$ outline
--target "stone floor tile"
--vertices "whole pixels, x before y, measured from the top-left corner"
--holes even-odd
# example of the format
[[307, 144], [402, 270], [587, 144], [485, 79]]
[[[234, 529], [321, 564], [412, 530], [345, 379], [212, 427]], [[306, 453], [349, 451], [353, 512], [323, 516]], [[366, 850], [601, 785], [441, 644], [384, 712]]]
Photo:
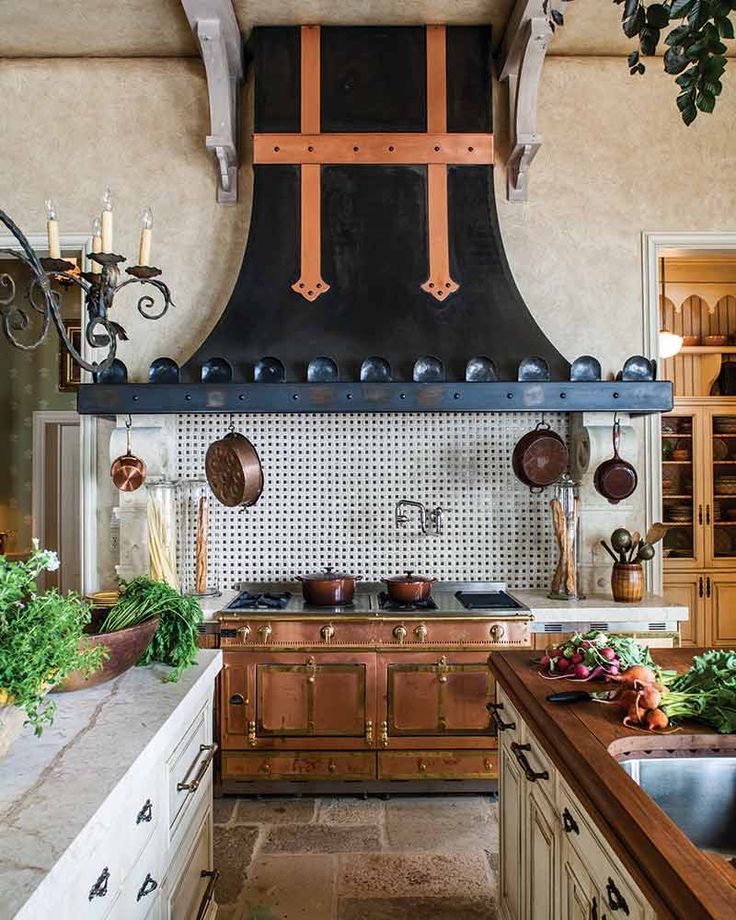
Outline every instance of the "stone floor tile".
[[325, 797], [318, 801], [316, 817], [317, 823], [329, 825], [369, 825], [383, 823], [384, 802], [376, 797], [368, 799], [344, 797]]
[[498, 834], [497, 815], [489, 810], [481, 797], [405, 797], [389, 800], [385, 805], [385, 830], [388, 849], [407, 852], [434, 851], [446, 853], [453, 852], [478, 851], [497, 848]]
[[489, 898], [429, 898], [417, 897], [411, 898], [341, 899], [338, 907], [337, 920], [425, 920], [489, 920], [494, 920], [498, 916], [494, 901]]
[[214, 824], [227, 824], [235, 810], [237, 799], [230, 797], [214, 798], [213, 814]]
[[435, 897], [446, 898], [491, 898], [492, 894], [484, 853], [470, 853], [440, 854], [417, 853], [413, 854], [367, 853], [358, 858], [341, 856], [338, 877], [338, 896], [342, 898], [364, 899], [369, 898]]
[[214, 838], [214, 864], [221, 874], [217, 883], [215, 897], [219, 904], [235, 904], [246, 880], [248, 867], [258, 838], [258, 828], [244, 826], [216, 827]]
[[245, 797], [238, 799], [235, 819], [235, 823], [259, 824], [304, 824], [309, 822], [313, 819], [315, 810], [315, 800], [311, 798], [285, 797], [273, 797], [263, 798]]
[[265, 920], [272, 917], [278, 920], [331, 920], [335, 914], [335, 897], [337, 857], [328, 855], [301, 854], [300, 856], [257, 856], [252, 863], [247, 884], [239, 903], [242, 912], [241, 916], [250, 920]]
[[262, 845], [262, 853], [335, 853], [373, 851], [381, 849], [381, 840], [380, 829], [376, 826], [363, 826], [344, 827], [324, 825], [282, 825], [269, 828]]

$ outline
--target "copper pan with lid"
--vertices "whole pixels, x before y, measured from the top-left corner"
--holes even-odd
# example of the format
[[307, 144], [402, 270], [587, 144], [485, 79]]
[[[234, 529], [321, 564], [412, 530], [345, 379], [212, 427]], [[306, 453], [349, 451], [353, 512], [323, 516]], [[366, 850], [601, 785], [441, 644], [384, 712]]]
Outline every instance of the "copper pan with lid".
[[403, 605], [426, 601], [431, 595], [432, 586], [437, 579], [414, 574], [412, 571], [406, 571], [403, 575], [387, 577], [382, 579], [383, 583], [387, 586], [387, 592], [391, 600]]

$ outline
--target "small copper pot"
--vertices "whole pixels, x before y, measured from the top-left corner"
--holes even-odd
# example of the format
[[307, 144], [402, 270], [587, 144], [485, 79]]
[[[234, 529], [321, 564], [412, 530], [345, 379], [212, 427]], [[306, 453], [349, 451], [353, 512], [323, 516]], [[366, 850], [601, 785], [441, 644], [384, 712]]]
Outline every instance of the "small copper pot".
[[387, 577], [381, 580], [386, 584], [389, 597], [394, 601], [401, 604], [413, 604], [425, 601], [430, 597], [432, 588], [437, 579], [415, 575], [410, 571], [406, 571], [404, 575]]
[[315, 606], [342, 606], [351, 604], [353, 600], [356, 582], [361, 580], [361, 576], [356, 576], [334, 572], [330, 567], [326, 567], [325, 572], [296, 576], [297, 580], [301, 582], [303, 596], [306, 603]]
[[115, 487], [119, 490], [125, 492], [137, 491], [146, 479], [147, 469], [145, 462], [140, 458], [132, 454], [131, 439], [131, 422], [129, 418], [126, 424], [127, 446], [125, 454], [116, 458], [111, 465], [110, 474]]

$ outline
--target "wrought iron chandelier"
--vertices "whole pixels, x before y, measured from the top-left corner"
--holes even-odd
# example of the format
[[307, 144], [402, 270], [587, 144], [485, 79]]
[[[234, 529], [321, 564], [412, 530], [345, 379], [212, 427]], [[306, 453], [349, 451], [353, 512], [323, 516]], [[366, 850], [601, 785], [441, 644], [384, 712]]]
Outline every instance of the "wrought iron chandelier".
[[[96, 374], [110, 367], [115, 357], [119, 340], [128, 341], [124, 327], [109, 317], [116, 294], [128, 285], [141, 284], [154, 288], [158, 295], [144, 293], [137, 301], [137, 310], [146, 319], [159, 320], [173, 304], [168, 286], [159, 279], [160, 269], [143, 263], [150, 261], [152, 216], [149, 208], [144, 211], [138, 264], [124, 269], [129, 278], [123, 278], [120, 268], [126, 257], [112, 253], [112, 198], [108, 188], [103, 199], [102, 220], [94, 220], [90, 271], [76, 272], [75, 264], [60, 257], [58, 225], [55, 204], [47, 200], [49, 257], [39, 258], [23, 233], [7, 213], [0, 209], [0, 221], [18, 241], [19, 249], [0, 249], [27, 267], [32, 276], [24, 295], [25, 303], [20, 303], [15, 281], [9, 274], [0, 272], [0, 308], [4, 333], [13, 346], [26, 351], [37, 348], [44, 340], [52, 323], [72, 359], [85, 370]], [[102, 361], [87, 361], [71, 340], [61, 316], [62, 292], [52, 288], [53, 281], [80, 288], [83, 294], [86, 319], [83, 323], [83, 338], [92, 349], [106, 348], [107, 352]], [[34, 321], [41, 326], [33, 329]]]

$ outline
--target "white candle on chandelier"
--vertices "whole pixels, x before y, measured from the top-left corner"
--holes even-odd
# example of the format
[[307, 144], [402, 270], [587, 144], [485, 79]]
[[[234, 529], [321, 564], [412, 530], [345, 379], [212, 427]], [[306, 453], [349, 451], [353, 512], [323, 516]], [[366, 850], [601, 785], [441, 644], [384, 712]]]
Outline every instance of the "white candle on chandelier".
[[59, 230], [57, 216], [57, 210], [56, 203], [51, 199], [46, 199], [45, 204], [47, 215], [47, 230], [49, 258], [54, 259], [61, 259], [60, 249]]
[[138, 263], [141, 267], [150, 265], [152, 232], [153, 222], [153, 214], [149, 206], [144, 211], [142, 215], [140, 242]]
[[[92, 224], [92, 253], [98, 253], [102, 251], [101, 230], [101, 222], [99, 217], [94, 217]], [[97, 274], [101, 272], [101, 266], [98, 262], [91, 260], [91, 269], [92, 273]]]
[[107, 185], [103, 198], [103, 209], [101, 217], [101, 251], [107, 253], [111, 253], [113, 244], [113, 202], [111, 189]]

